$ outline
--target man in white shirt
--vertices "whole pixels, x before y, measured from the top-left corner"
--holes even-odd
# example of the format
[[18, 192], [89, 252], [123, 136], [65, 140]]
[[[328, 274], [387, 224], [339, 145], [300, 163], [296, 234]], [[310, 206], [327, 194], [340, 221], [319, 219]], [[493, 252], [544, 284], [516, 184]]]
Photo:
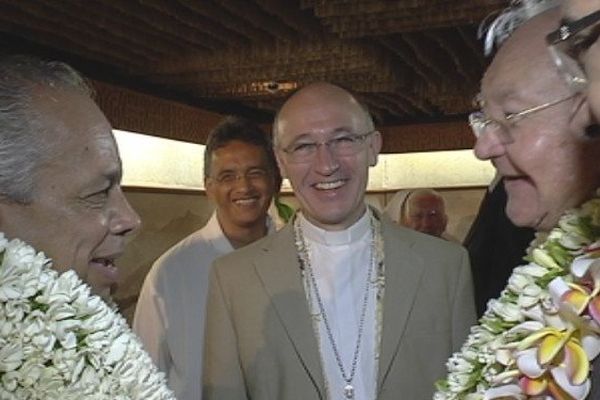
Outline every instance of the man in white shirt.
[[242, 118], [228, 117], [217, 126], [208, 137], [204, 163], [205, 184], [208, 197], [214, 202], [216, 209], [206, 225], [178, 243], [156, 261], [145, 280], [137, 305], [133, 323], [133, 328], [160, 369], [166, 373], [169, 384], [179, 400], [199, 400], [201, 396], [202, 349], [204, 328], [205, 308], [209, 268], [214, 259], [263, 237], [273, 226], [266, 213], [273, 195], [279, 187], [280, 179], [269, 138], [257, 126]]
[[369, 166], [375, 166], [381, 146], [381, 135], [374, 127], [370, 115], [348, 91], [327, 83], [316, 83], [301, 89], [288, 99], [276, 116], [273, 127], [276, 156], [283, 176], [289, 178], [301, 210], [288, 225], [278, 232], [215, 261], [210, 279], [205, 338], [203, 389], [204, 400], [275, 399], [279, 400], [346, 399], [431, 399], [435, 380], [444, 377], [446, 357], [459, 348], [475, 318], [470, 268], [465, 250], [458, 245], [398, 226], [367, 206], [364, 200]]

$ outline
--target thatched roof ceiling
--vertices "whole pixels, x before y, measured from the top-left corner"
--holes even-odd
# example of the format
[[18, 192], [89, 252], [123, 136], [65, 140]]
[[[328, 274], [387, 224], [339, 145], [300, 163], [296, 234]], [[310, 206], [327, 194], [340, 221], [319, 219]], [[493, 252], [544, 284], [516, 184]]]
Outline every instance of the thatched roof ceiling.
[[[465, 114], [472, 109], [471, 100], [476, 91], [485, 63], [476, 34], [477, 26], [487, 15], [505, 6], [505, 0], [131, 0], [0, 0], [0, 38], [8, 52], [34, 52], [66, 59], [92, 78], [219, 113], [241, 113], [267, 124], [286, 95], [297, 87], [313, 81], [330, 81], [351, 89], [368, 105], [379, 124], [393, 129], [423, 123], [464, 121]], [[186, 136], [185, 131], [171, 136]]]

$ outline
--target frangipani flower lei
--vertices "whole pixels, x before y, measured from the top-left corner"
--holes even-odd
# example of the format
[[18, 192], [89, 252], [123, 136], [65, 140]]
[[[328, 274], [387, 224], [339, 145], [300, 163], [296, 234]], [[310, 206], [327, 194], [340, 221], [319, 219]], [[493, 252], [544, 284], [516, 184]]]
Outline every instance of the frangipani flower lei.
[[568, 211], [549, 234], [539, 234], [528, 250], [525, 259], [530, 263], [515, 268], [504, 291], [498, 299], [491, 300], [479, 324], [471, 328], [471, 332], [460, 352], [454, 354], [447, 362], [448, 376], [444, 381], [438, 382], [434, 400], [549, 399], [585, 399], [590, 389], [590, 363], [600, 352], [600, 198], [597, 196], [577, 209]]
[[174, 399], [173, 394], [166, 386], [163, 374], [158, 372], [123, 318], [109, 307], [97, 296], [91, 295], [89, 287], [81, 282], [73, 270], [60, 274], [52, 269], [50, 260], [19, 240], [6, 241], [4, 234], [0, 233], [0, 399], [80, 400], [84, 399], [111, 400], [143, 399], [160, 400]]

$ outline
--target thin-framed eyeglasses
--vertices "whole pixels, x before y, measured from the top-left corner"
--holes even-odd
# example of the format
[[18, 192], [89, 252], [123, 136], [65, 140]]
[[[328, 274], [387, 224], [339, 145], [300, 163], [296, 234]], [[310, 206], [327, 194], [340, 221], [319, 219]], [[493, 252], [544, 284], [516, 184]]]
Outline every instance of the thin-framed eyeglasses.
[[469, 115], [469, 124], [476, 139], [478, 139], [484, 134], [488, 132], [495, 132], [502, 143], [509, 143], [515, 141], [511, 135], [510, 132], [518, 122], [531, 115], [559, 104], [574, 98], [577, 94], [571, 94], [565, 97], [538, 105], [518, 112], [505, 114], [504, 119], [500, 120], [488, 118], [482, 110], [474, 112]]
[[306, 139], [301, 139], [285, 147], [281, 148], [287, 155], [290, 162], [295, 163], [307, 163], [313, 161], [320, 146], [326, 146], [333, 155], [342, 157], [355, 155], [363, 149], [366, 139], [372, 134], [376, 132], [376, 129], [362, 134], [346, 133], [340, 133], [330, 139], [318, 142]]
[[587, 86], [588, 80], [581, 62], [582, 55], [597, 41], [600, 34], [600, 11], [596, 11], [575, 21], [567, 22], [563, 22], [559, 28], [547, 35], [546, 40], [552, 58], [559, 72], [572, 92], [576, 93], [584, 91]]
[[432, 218], [440, 217], [442, 213], [440, 211], [431, 209], [430, 210], [426, 210], [418, 211], [413, 213], [409, 213], [409, 217], [413, 220], [421, 220], [427, 218], [429, 219]]
[[248, 182], [254, 183], [255, 182], [262, 182], [268, 179], [270, 175], [266, 169], [262, 168], [253, 168], [243, 172], [238, 172], [230, 170], [224, 171], [213, 177], [208, 177], [216, 183], [221, 186], [230, 186], [234, 184], [243, 179]]

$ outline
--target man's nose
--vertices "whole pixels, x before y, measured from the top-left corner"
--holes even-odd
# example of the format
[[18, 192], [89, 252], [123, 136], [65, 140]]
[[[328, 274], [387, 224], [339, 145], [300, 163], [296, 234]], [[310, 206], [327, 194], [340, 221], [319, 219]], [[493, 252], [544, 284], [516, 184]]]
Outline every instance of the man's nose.
[[117, 235], [126, 235], [131, 234], [139, 229], [141, 225], [141, 220], [139, 216], [127, 200], [120, 187], [119, 186], [116, 196], [115, 203], [109, 224], [109, 227], [112, 234]]
[[253, 185], [252, 179], [248, 176], [245, 174], [237, 174], [234, 181], [233, 186], [235, 190], [246, 190], [250, 189]]
[[336, 171], [339, 167], [339, 163], [336, 157], [333, 152], [327, 144], [324, 143], [317, 147], [314, 161], [315, 165], [315, 170], [323, 175], [330, 175]]
[[498, 157], [504, 154], [506, 145], [504, 140], [499, 135], [494, 132], [487, 132], [478, 137], [474, 147], [474, 153], [477, 158], [481, 160], [487, 160]]

